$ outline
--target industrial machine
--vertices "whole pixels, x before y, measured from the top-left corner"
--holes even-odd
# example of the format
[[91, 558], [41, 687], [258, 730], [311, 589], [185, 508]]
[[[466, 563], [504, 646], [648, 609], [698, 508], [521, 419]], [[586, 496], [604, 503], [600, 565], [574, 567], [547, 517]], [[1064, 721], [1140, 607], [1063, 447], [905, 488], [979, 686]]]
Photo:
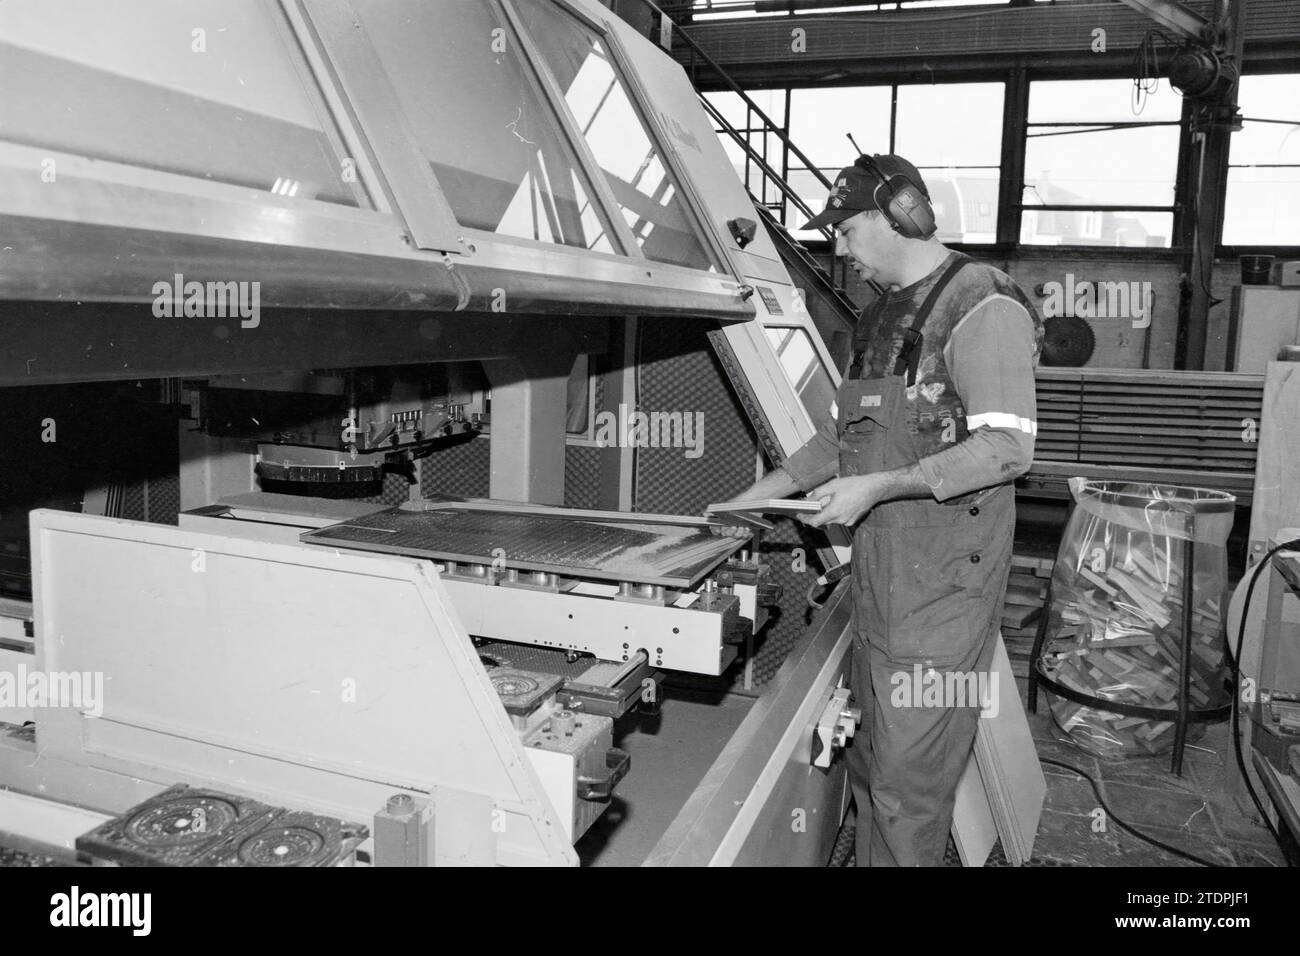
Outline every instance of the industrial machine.
[[[1300, 747], [1300, 643], [1297, 639], [1296, 600], [1300, 593], [1300, 561], [1295, 552], [1281, 551], [1272, 558], [1266, 613], [1260, 641], [1260, 666], [1257, 699], [1252, 702], [1251, 717], [1254, 726], [1253, 745], [1279, 766], [1289, 769], [1292, 764], [1289, 752]], [[1292, 529], [1281, 529], [1271, 544], [1282, 545], [1297, 538]]]
[[[30, 515], [30, 599], [0, 603], [0, 673], [34, 678], [0, 704], [0, 833], [67, 853], [90, 831], [120, 836], [171, 787], [347, 824], [348, 844], [376, 865], [640, 863], [658, 864], [825, 863], [847, 801], [841, 753], [856, 725], [846, 683], [848, 604], [841, 589], [804, 625], [803, 588], [782, 590], [754, 543], [714, 534], [699, 509], [752, 479], [758, 450], [777, 463], [811, 436], [838, 383], [830, 357], [680, 67], [595, 0], [135, 0], [129, 4], [68, 0], [56, 18], [32, 0], [0, 4], [0, 85], [33, 91], [0, 101], [0, 297], [6, 301], [0, 384], [11, 390], [89, 382], [161, 382], [160, 399], [179, 421], [176, 525], [124, 518], [117, 496], [85, 493], [83, 512], [36, 507]], [[762, 692], [724, 693], [738, 656], [749, 663], [771, 609], [801, 634]], [[34, 413], [42, 454], [78, 455], [67, 416]], [[650, 406], [655, 371], [680, 367], [683, 409]], [[43, 500], [15, 479], [6, 483], [5, 511]], [[707, 444], [685, 432], [693, 402], [709, 408]], [[290, 845], [258, 840], [253, 860]], [[41, 483], [42, 458], [22, 464]]]
[[[13, 736], [3, 751], [6, 785], [116, 812], [135, 805], [177, 780], [351, 820], [375, 821], [395, 796], [428, 808], [424, 854], [401, 863], [574, 863], [574, 846], [607, 807], [634, 757], [614, 745], [615, 722], [634, 708], [657, 711], [664, 672], [721, 673], [761, 616], [762, 574], [752, 562], [727, 558], [744, 542], [701, 533], [659, 516], [575, 518], [481, 502], [423, 503], [425, 510], [379, 509], [347, 502], [284, 502], [258, 493], [184, 516], [180, 528], [49, 511], [33, 512], [36, 559], [36, 655], [28, 671], [104, 679], [103, 692], [35, 708], [35, 737]], [[412, 560], [336, 546], [397, 525], [418, 529], [380, 547], [406, 549], [427, 516], [479, 519], [506, 516], [509, 524], [591, 524], [580, 551], [603, 554], [616, 534], [638, 541], [657, 532], [672, 544], [630, 551], [693, 555], [671, 561], [689, 576], [647, 575], [653, 583], [624, 580], [637, 559], [615, 559], [600, 567], [531, 572], [535, 557], [501, 559], [500, 565]], [[805, 688], [786, 756], [798, 793], [760, 825], [778, 829], [794, 808], [842, 800], [835, 775], [812, 765], [821, 702]], [[843, 647], [840, 634], [812, 657], [831, 701]], [[93, 579], [94, 601], [67, 601], [63, 596]], [[770, 834], [730, 849], [757, 858]], [[638, 768], [647, 783], [673, 771], [653, 764]], [[670, 852], [703, 852], [709, 843], [693, 841]], [[717, 809], [717, 795], [707, 794], [698, 812]], [[711, 735], [698, 745], [721, 747], [726, 739]], [[375, 863], [392, 864], [375, 846]], [[572, 677], [555, 671], [567, 659]], [[455, 548], [473, 536], [461, 530]]]

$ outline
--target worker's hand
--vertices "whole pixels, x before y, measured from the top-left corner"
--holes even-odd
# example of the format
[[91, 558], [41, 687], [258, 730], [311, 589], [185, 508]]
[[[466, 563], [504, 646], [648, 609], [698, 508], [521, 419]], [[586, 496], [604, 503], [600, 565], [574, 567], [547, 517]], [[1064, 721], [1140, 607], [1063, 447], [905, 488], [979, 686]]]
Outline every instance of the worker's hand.
[[830, 524], [841, 524], [851, 527], [859, 521], [877, 504], [881, 501], [885, 491], [885, 481], [877, 474], [836, 478], [818, 487], [806, 496], [811, 499], [820, 499], [823, 510], [806, 516], [799, 516], [799, 520], [812, 527], [820, 527]]
[[714, 533], [720, 536], [741, 539], [747, 539], [752, 538], [754, 532], [753, 528], [736, 525], [723, 525], [719, 526], [714, 526]]
[[[793, 479], [781, 468], [777, 468], [765, 475], [744, 491], [727, 500], [731, 502], [740, 502], [784, 497], [798, 491], [797, 486]], [[725, 536], [743, 539], [753, 537], [756, 527], [740, 522], [729, 522], [712, 528], [713, 533]], [[705, 514], [712, 520], [726, 520], [725, 513], [719, 515]]]
[[[731, 537], [739, 539], [746, 539], [752, 537], [755, 529], [746, 525], [726, 523], [728, 524], [713, 524], [709, 526], [709, 531], [716, 536]], [[721, 516], [708, 512], [703, 512], [703, 516], [712, 521], [719, 521]]]

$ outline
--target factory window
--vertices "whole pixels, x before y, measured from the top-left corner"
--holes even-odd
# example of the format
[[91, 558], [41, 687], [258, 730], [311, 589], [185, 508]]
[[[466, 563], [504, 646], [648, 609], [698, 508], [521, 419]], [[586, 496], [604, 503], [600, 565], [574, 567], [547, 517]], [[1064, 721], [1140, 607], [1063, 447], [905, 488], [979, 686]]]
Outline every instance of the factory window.
[[688, 205], [652, 139], [601, 37], [553, 4], [530, 2], [516, 5], [527, 30], [565, 98], [572, 115], [602, 171], [632, 233], [647, 259], [701, 269], [715, 268], [712, 258], [704, 247]]
[[[862, 149], [872, 153], [888, 153], [890, 143], [892, 87], [846, 87], [811, 89], [792, 89], [790, 93], [789, 134], [791, 140], [827, 179], [833, 180], [839, 169], [852, 163], [858, 153], [845, 134], [851, 133]], [[787, 180], [808, 207], [816, 214], [826, 202], [827, 190], [817, 175], [792, 156], [787, 173]], [[789, 205], [784, 222], [796, 237], [805, 240], [821, 240], [821, 232], [801, 230], [806, 214]]]
[[1300, 74], [1244, 76], [1239, 85], [1238, 102], [1244, 120], [1242, 130], [1232, 135], [1222, 243], [1229, 245], [1300, 245]]
[[461, 225], [505, 235], [602, 252], [616, 252], [606, 224], [592, 199], [593, 191], [557, 118], [524, 62], [518, 45], [490, 4], [438, 0], [352, 0], [391, 81], [400, 104], [448, 202]]
[[[996, 240], [1004, 83], [962, 83], [791, 90], [789, 136], [828, 179], [858, 155], [846, 134], [850, 132], [860, 148], [871, 153], [898, 153], [918, 167], [933, 202], [941, 241], [990, 244]], [[814, 211], [822, 209], [827, 190], [815, 174], [791, 158], [789, 181]], [[803, 214], [788, 210], [786, 224], [798, 227]], [[820, 234], [796, 230], [796, 237], [816, 240]]]
[[55, 15], [39, 0], [6, 0], [0, 7], [0, 90], [24, 92], [0, 94], [0, 141], [54, 153], [42, 163], [42, 175], [57, 174], [59, 153], [245, 187], [287, 198], [370, 208], [370, 203], [345, 155], [300, 49], [277, 8], [254, 0], [195, 0], [181, 5], [167, 0], [134, 0], [129, 18], [114, 5], [92, 0], [62, 0]]
[[940, 241], [977, 244], [996, 242], [1004, 92], [1004, 83], [970, 83], [953, 85], [907, 85], [897, 87], [892, 151], [914, 163], [925, 181], [934, 207]]
[[[705, 98], [721, 117], [714, 119], [715, 131], [738, 176], [755, 199], [779, 216], [783, 202], [783, 195], [776, 183], [720, 123], [724, 123], [743, 137], [750, 150], [779, 176], [785, 168], [785, 148], [780, 136], [765, 124], [756, 111], [737, 93], [730, 90], [704, 93]], [[786, 89], [750, 90], [745, 93], [761, 111], [780, 128], [784, 129]]]
[[754, 0], [694, 0], [692, 12], [693, 18], [702, 22], [725, 19], [810, 15], [814, 16], [831, 14], [904, 10], [926, 7], [971, 6], [984, 6], [1007, 4], [1011, 0], [899, 0], [865, 3], [856, 3], [851, 0], [826, 0], [820, 3], [815, 0], [787, 0], [772, 9], [757, 9]]
[[1131, 79], [1070, 81], [1036, 81], [1031, 83], [1025, 153], [1025, 177], [1020, 231], [1022, 243], [1037, 245], [1077, 245], [1168, 248], [1172, 243], [1174, 196], [1180, 134], [1181, 98], [1165, 84], [1136, 103]]

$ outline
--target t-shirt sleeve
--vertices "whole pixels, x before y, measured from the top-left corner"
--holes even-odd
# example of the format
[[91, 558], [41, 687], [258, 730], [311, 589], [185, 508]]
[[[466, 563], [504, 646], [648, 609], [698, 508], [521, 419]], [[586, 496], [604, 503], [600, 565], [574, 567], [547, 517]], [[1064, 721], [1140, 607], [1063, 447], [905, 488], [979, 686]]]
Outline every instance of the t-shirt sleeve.
[[964, 409], [969, 434], [965, 440], [921, 460], [918, 466], [938, 501], [942, 501], [1010, 480], [1028, 470], [1032, 462], [1037, 427], [1034, 370], [1034, 325], [1024, 306], [1007, 296], [997, 294], [977, 305], [954, 328], [943, 354]]
[[783, 463], [782, 467], [803, 493], [811, 490], [838, 476], [839, 447], [836, 415], [833, 410], [813, 437]]

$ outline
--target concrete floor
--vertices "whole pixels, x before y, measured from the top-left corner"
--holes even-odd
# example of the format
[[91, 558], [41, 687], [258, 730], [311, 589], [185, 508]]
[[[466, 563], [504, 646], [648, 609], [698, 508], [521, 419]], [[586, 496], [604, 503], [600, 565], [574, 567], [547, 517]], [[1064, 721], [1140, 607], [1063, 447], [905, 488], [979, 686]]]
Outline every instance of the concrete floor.
[[[1204, 737], [1186, 750], [1182, 777], [1170, 773], [1170, 755], [1119, 760], [1100, 760], [1071, 743], [1040, 704], [1040, 714], [1028, 715], [1040, 756], [1076, 766], [1097, 780], [1111, 812], [1127, 823], [1165, 843], [1226, 866], [1287, 866], [1285, 857], [1268, 830], [1239, 808], [1226, 789], [1226, 761], [1235, 762], [1228, 723], [1209, 725]], [[1092, 832], [1098, 800], [1088, 782], [1060, 767], [1043, 765], [1049, 787], [1033, 856], [1068, 864], [1100, 866], [1192, 866], [1196, 865], [1141, 841], [1111, 823], [1104, 833]]]
[[[1238, 807], [1226, 790], [1225, 760], [1233, 760], [1228, 723], [1209, 725], [1204, 736], [1187, 749], [1181, 778], [1170, 773], [1170, 755], [1102, 761], [1076, 746], [1057, 728], [1041, 695], [1039, 713], [1027, 715], [1040, 758], [1060, 761], [1088, 773], [1097, 782], [1112, 813], [1130, 825], [1167, 844], [1227, 866], [1287, 866], [1287, 861], [1268, 830]], [[619, 787], [620, 798], [577, 847], [584, 865], [637, 865], [645, 858], [753, 703], [741, 697], [706, 698], [666, 699], [663, 718], [656, 733], [644, 727], [633, 729], [618, 743], [633, 755], [632, 771]], [[1104, 832], [1093, 829], [1100, 803], [1089, 782], [1062, 768], [1044, 763], [1047, 791], [1031, 866], [1193, 866], [1197, 865], [1141, 841], [1108, 820]], [[834, 862], [841, 864], [851, 851], [851, 816], [839, 841], [842, 850]], [[1007, 865], [997, 847], [988, 865]], [[948, 863], [960, 866], [952, 846]], [[1025, 702], [1025, 682], [1020, 680], [1021, 701]]]
[[[1110, 812], [1131, 826], [1171, 846], [1225, 866], [1287, 867], [1287, 860], [1267, 828], [1240, 809], [1226, 790], [1226, 761], [1235, 761], [1227, 722], [1208, 726], [1205, 736], [1186, 749], [1182, 777], [1170, 773], [1170, 755], [1114, 760], [1100, 760], [1072, 743], [1056, 726], [1040, 695], [1039, 714], [1027, 714], [1040, 759], [1055, 760], [1086, 772], [1098, 783]], [[1090, 783], [1062, 767], [1043, 764], [1047, 790], [1030, 866], [1121, 866], [1190, 867], [1198, 865], [1142, 841], [1108, 820], [1104, 832], [1094, 828], [1101, 805]], [[832, 865], [852, 865], [851, 819], [842, 833]], [[997, 846], [986, 865], [1008, 866]], [[945, 864], [959, 867], [955, 846], [950, 845]], [[1018, 680], [1024, 704], [1026, 682]]]

